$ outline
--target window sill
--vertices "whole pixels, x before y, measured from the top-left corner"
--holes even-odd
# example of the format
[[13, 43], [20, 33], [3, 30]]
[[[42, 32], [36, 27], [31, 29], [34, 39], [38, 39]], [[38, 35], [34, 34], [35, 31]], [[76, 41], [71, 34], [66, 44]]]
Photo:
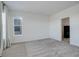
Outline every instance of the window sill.
[[14, 35], [17, 36], [24, 36], [22, 35]]

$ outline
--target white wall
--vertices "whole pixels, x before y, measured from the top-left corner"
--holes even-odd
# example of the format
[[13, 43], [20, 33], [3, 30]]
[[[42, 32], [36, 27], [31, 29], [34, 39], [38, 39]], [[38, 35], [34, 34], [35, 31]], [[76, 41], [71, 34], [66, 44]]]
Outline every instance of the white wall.
[[[62, 29], [61, 31], [62, 27], [61, 29], [61, 19], [66, 17], [70, 17], [70, 44], [76, 45], [79, 46], [79, 5], [75, 6], [74, 6], [70, 8], [66, 9], [65, 10], [58, 13], [54, 15], [51, 15], [50, 18], [47, 16], [35, 14], [27, 13], [25, 12], [9, 11], [10, 15], [9, 13], [10, 18], [9, 16], [8, 27], [8, 33], [9, 39], [10, 39], [12, 43], [18, 42], [22, 42], [27, 41], [36, 40], [45, 38], [49, 38], [49, 37], [53, 39], [55, 39], [61, 41], [62, 36], [61, 35], [62, 31], [61, 33]], [[19, 16], [23, 17], [23, 27], [22, 32], [23, 30], [23, 36], [15, 36], [13, 33], [13, 17], [15, 16]], [[49, 25], [50, 23], [50, 27]]]
[[66, 17], [70, 17], [70, 44], [76, 45], [79, 46], [79, 5], [75, 6], [74, 6], [70, 8], [66, 9], [65, 10], [60, 12], [56, 14], [51, 16], [50, 19], [50, 37], [57, 40], [61, 41], [61, 36], [62, 38], [61, 33], [62, 33], [61, 30], [61, 19]]
[[[9, 34], [9, 39], [10, 39], [12, 43], [18, 42], [22, 42], [27, 41], [36, 40], [40, 39], [49, 38], [49, 29], [48, 16], [41, 15], [37, 14], [33, 14], [24, 12], [10, 11], [9, 10], [10, 14], [10, 16], [9, 14], [10, 18], [8, 22], [9, 23], [8, 26], [9, 30], [8, 28]], [[22, 28], [23, 35], [21, 36], [15, 36], [13, 33], [13, 17], [15, 16], [21, 16], [23, 19], [23, 30]]]

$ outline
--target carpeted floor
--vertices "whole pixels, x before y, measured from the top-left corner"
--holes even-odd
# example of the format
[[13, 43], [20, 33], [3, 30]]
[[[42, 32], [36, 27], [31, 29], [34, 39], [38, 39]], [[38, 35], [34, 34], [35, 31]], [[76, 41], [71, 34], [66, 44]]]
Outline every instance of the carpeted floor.
[[3, 55], [1, 56], [6, 57], [79, 57], [79, 47], [77, 47], [72, 45], [66, 44], [68, 43], [61, 42], [51, 39], [45, 39], [41, 40], [31, 41], [24, 43], [20, 43], [13, 45], [9, 48], [3, 51]]

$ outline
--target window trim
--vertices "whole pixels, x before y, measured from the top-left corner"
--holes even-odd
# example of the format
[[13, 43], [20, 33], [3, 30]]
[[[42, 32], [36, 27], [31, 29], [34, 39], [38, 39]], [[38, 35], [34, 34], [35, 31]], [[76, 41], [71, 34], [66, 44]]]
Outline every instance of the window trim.
[[[15, 16], [14, 18], [13, 16], [13, 32], [14, 36], [23, 36], [23, 18], [19, 16]], [[17, 34], [19, 35], [15, 34], [14, 28], [15, 30], [15, 26], [21, 26], [21, 34]], [[20, 20], [21, 21], [21, 25], [14, 25], [14, 22], [15, 18]]]

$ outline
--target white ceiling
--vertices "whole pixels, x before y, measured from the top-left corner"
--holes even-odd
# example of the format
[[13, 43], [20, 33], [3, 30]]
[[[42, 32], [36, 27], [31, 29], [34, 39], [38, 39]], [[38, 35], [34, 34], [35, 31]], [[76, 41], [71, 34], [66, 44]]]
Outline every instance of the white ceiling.
[[54, 14], [63, 10], [72, 6], [75, 6], [73, 5], [79, 4], [79, 2], [77, 1], [6, 1], [5, 3], [9, 8], [9, 9], [18, 11], [22, 11], [36, 13], [40, 14], [49, 15]]

